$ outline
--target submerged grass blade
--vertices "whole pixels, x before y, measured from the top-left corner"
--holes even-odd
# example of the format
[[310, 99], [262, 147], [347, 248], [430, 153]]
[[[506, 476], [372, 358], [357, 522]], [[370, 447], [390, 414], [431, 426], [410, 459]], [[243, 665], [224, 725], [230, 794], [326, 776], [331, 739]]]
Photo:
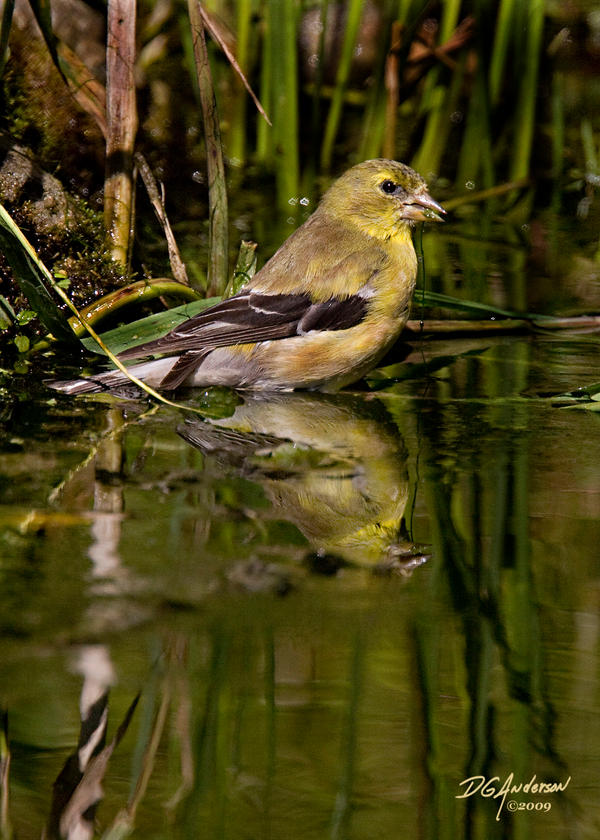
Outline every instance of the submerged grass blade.
[[600, 411], [600, 382], [587, 386], [579, 387], [570, 391], [547, 396], [552, 402], [564, 408], [572, 408], [596, 411]]
[[371, 372], [365, 377], [370, 386], [371, 390], [381, 390], [399, 382], [425, 378], [456, 363], [460, 359], [481, 355], [487, 348], [478, 348], [467, 351], [459, 352], [455, 354], [445, 354], [420, 363], [412, 363], [404, 361], [383, 367], [377, 368]]

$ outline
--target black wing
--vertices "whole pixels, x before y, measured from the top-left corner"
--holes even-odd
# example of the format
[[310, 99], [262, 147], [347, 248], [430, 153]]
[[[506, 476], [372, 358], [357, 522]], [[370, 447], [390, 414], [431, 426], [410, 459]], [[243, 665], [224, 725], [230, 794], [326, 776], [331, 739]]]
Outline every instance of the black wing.
[[162, 338], [128, 349], [119, 355], [120, 359], [126, 360], [158, 354], [165, 355], [189, 352], [193, 354], [219, 347], [281, 339], [318, 330], [332, 330], [347, 329], [361, 322], [366, 313], [367, 302], [361, 295], [354, 295], [344, 298], [335, 298], [319, 303], [313, 303], [307, 294], [262, 294], [255, 292], [242, 292], [207, 309], [178, 326]]

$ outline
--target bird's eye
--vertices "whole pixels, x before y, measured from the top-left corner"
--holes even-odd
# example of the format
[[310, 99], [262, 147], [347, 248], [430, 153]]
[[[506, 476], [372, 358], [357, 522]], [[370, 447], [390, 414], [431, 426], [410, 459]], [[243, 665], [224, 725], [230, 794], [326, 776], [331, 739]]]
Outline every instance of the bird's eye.
[[380, 186], [383, 192], [387, 194], [391, 194], [395, 192], [397, 185], [391, 180], [387, 179], [382, 182]]

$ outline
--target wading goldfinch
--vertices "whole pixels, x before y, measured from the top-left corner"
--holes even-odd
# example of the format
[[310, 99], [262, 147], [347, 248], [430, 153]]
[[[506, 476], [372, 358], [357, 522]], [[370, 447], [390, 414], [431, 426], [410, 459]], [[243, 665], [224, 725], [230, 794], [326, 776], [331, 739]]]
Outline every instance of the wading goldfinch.
[[[429, 196], [424, 179], [406, 165], [391, 160], [375, 159], [356, 165], [334, 182], [311, 217], [293, 233], [240, 293], [219, 303], [184, 322], [163, 337], [123, 352], [120, 360], [160, 357], [133, 366], [130, 371], [153, 387], [169, 391], [180, 386], [218, 385], [266, 390], [319, 389], [332, 392], [359, 379], [373, 368], [397, 339], [407, 319], [417, 272], [417, 260], [412, 241], [412, 228], [417, 221], [441, 221], [442, 207]], [[127, 383], [121, 371], [108, 371], [82, 380], [51, 383], [53, 387], [71, 394], [97, 392]]]

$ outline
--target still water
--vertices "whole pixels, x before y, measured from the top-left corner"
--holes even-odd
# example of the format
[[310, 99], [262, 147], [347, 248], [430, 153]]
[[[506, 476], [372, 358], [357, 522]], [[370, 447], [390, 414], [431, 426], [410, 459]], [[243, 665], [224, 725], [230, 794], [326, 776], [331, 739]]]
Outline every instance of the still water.
[[[335, 396], [305, 394], [237, 399], [226, 393], [189, 393], [185, 403], [216, 415], [213, 419], [148, 403], [66, 398], [43, 387], [46, 360], [39, 360], [13, 387], [3, 406], [0, 464], [0, 705], [3, 715], [1, 837], [186, 838], [450, 838], [597, 838], [600, 834], [600, 442], [597, 412], [563, 407], [546, 396], [598, 381], [598, 337], [540, 333], [415, 342], [400, 366], [391, 358], [363, 390]], [[454, 293], [470, 278], [498, 303], [526, 306], [524, 250], [512, 245], [461, 268], [459, 240], [448, 259], [431, 239], [429, 263], [439, 290]], [[435, 267], [451, 266], [452, 289]], [[575, 298], [562, 287], [565, 312]]]

